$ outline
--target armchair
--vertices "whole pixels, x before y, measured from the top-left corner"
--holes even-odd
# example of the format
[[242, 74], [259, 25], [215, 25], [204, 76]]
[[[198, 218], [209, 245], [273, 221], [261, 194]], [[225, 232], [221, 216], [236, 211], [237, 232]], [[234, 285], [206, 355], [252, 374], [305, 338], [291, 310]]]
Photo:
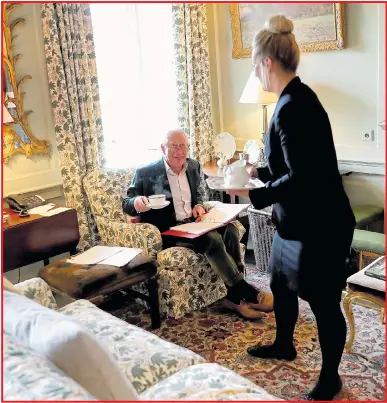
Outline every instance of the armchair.
[[[101, 244], [109, 246], [121, 246], [143, 248], [147, 250], [150, 258], [157, 262], [158, 270], [157, 276], [159, 297], [160, 314], [177, 319], [188, 313], [212, 304], [226, 295], [226, 288], [223, 282], [214, 272], [204, 256], [182, 247], [174, 247], [163, 250], [162, 239], [159, 231], [154, 225], [143, 223], [133, 223], [122, 210], [121, 203], [134, 174], [134, 170], [119, 171], [100, 168], [87, 174], [83, 181], [84, 188], [90, 203], [92, 212], [95, 218], [101, 240]], [[236, 222], [241, 239], [244, 233], [244, 228]], [[140, 288], [141, 284], [137, 286], [138, 291], [146, 294], [147, 290]], [[244, 245], [241, 244], [242, 256], [244, 256]]]

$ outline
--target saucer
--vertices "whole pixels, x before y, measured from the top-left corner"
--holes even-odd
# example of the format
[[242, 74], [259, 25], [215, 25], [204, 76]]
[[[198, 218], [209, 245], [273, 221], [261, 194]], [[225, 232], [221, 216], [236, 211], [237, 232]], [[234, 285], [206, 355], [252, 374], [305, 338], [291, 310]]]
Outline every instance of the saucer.
[[161, 209], [169, 205], [170, 203], [170, 201], [166, 201], [163, 205], [155, 206], [151, 206], [149, 203], [147, 206], [152, 209]]

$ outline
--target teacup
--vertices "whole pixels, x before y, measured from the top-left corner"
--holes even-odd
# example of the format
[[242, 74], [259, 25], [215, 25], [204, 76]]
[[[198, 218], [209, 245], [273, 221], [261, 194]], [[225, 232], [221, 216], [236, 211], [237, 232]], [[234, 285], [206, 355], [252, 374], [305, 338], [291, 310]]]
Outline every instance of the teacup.
[[151, 207], [162, 206], [165, 204], [166, 198], [164, 194], [159, 194], [157, 195], [152, 195], [148, 197], [148, 200]]

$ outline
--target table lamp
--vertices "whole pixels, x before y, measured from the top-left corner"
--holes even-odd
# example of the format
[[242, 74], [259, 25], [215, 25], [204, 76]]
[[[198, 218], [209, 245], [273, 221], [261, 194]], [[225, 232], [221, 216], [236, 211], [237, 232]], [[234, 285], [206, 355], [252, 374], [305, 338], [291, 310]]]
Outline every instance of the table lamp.
[[268, 129], [267, 116], [267, 105], [277, 102], [277, 96], [273, 93], [268, 92], [264, 91], [260, 82], [258, 78], [256, 77], [254, 72], [251, 72], [242, 94], [239, 101], [240, 103], [259, 104], [262, 106], [262, 140]]

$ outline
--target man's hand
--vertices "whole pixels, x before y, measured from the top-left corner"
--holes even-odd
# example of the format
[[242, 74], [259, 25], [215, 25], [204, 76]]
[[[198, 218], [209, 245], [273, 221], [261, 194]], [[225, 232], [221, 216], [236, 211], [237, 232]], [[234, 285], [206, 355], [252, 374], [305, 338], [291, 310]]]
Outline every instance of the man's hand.
[[201, 220], [202, 216], [206, 214], [206, 212], [205, 210], [202, 206], [198, 205], [197, 205], [193, 208], [192, 213], [195, 219], [196, 217], [196, 222], [202, 221]]
[[247, 198], [249, 199], [249, 190], [248, 189], [244, 190], [227, 190], [227, 192], [225, 192], [231, 196], [235, 195], [236, 196]]
[[249, 174], [252, 178], [256, 178], [258, 177], [258, 173], [257, 170], [254, 165], [247, 162], [246, 165], [246, 169]]
[[150, 209], [148, 206], [148, 199], [144, 196], [139, 196], [135, 198], [134, 205], [135, 210], [139, 213], [141, 213], [149, 211]]

